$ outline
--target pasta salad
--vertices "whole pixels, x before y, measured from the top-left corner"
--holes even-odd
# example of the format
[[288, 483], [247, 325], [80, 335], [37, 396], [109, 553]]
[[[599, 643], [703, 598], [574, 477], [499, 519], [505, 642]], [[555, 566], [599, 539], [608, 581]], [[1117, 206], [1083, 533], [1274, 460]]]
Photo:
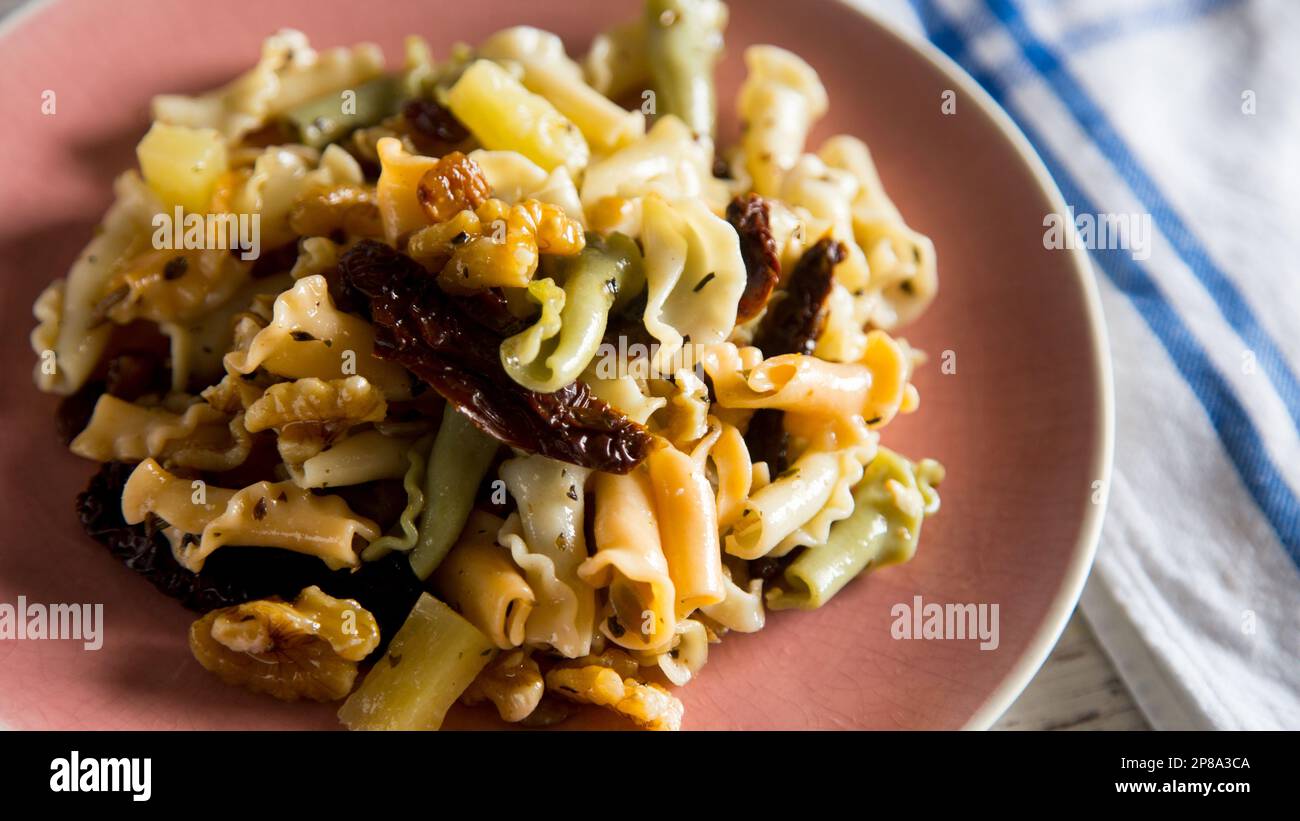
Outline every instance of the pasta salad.
[[737, 145], [716, 146], [714, 68], [721, 55], [728, 8], [717, 0], [649, 0], [641, 17], [601, 34], [579, 61], [553, 33], [514, 26], [436, 61], [423, 38], [411, 36], [396, 70], [373, 44], [316, 51], [302, 32], [284, 29], [267, 39], [257, 64], [225, 86], [199, 96], [159, 95], [135, 167], [116, 179], [114, 204], [70, 271], [43, 291], [34, 308], [37, 387], [62, 397], [57, 422], [72, 452], [101, 465], [76, 506], [86, 532], [163, 592], [200, 614], [188, 634], [195, 659], [222, 680], [279, 698], [342, 702], [338, 717], [349, 728], [437, 729], [454, 703], [490, 704], [505, 722], [548, 727], [584, 703], [610, 709], [646, 729], [678, 729], [684, 709], [672, 690], [700, 675], [711, 646], [733, 633], [759, 632], [771, 610], [820, 608], [858, 574], [912, 558], [924, 519], [937, 511], [941, 465], [909, 459], [880, 445], [881, 429], [920, 403], [910, 375], [924, 356], [895, 334], [930, 304], [938, 288], [933, 244], [907, 225], [883, 189], [866, 145], [847, 134], [807, 145], [829, 102], [816, 72], [798, 55], [771, 45], [746, 48]]

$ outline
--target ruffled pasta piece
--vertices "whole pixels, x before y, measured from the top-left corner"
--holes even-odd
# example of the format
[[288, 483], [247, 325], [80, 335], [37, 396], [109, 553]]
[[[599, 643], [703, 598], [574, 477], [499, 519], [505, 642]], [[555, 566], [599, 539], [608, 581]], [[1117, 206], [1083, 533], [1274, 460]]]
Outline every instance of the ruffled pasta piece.
[[789, 51], [770, 45], [757, 45], [746, 49], [744, 59], [749, 73], [737, 97], [737, 111], [743, 125], [742, 147], [746, 166], [756, 192], [765, 197], [779, 194], [783, 174], [793, 166], [803, 152], [807, 136], [814, 122], [826, 113], [829, 103], [826, 92], [815, 71], [801, 58]]
[[860, 362], [834, 363], [799, 354], [785, 354], [761, 360], [753, 349], [739, 349], [728, 343], [709, 347], [702, 356], [703, 366], [713, 381], [717, 404], [725, 408], [753, 409], [772, 408], [787, 411], [787, 427], [791, 418], [803, 417], [812, 426], [815, 419], [829, 424], [828, 431], [848, 441], [859, 438], [856, 422], [863, 421], [873, 427], [883, 426], [899, 412], [906, 398], [910, 366], [907, 351], [884, 331], [871, 331], [866, 338], [866, 349]]
[[624, 475], [598, 472], [594, 478], [595, 512], [593, 531], [597, 552], [581, 564], [577, 575], [594, 588], [607, 588], [610, 613], [600, 624], [601, 632], [614, 643], [629, 649], [646, 650], [663, 647], [672, 639], [677, 621], [675, 590], [664, 555], [660, 533], [662, 528], [655, 511], [648, 470], [640, 467]]
[[362, 376], [352, 376], [340, 379], [325, 380], [309, 377], [270, 386], [259, 399], [248, 408], [243, 423], [251, 433], [272, 429], [277, 432], [279, 453], [286, 463], [298, 465], [315, 456], [355, 425], [383, 420], [387, 411], [387, 404], [382, 394]]
[[709, 396], [707, 386], [692, 370], [680, 370], [673, 376], [672, 389], [667, 398], [667, 404], [655, 419], [660, 425], [659, 434], [681, 450], [689, 450], [691, 445], [703, 438], [708, 432]]
[[399, 246], [412, 231], [425, 227], [429, 223], [418, 197], [418, 185], [423, 177], [437, 166], [438, 159], [413, 154], [407, 151], [400, 140], [390, 137], [379, 139], [376, 148], [382, 170], [377, 182], [376, 197], [387, 243]]
[[648, 288], [644, 318], [645, 329], [660, 343], [651, 360], [657, 373], [672, 373], [684, 364], [673, 365], [687, 339], [694, 345], [707, 345], [724, 340], [735, 324], [738, 303], [747, 279], [736, 231], [728, 222], [712, 213], [700, 201], [683, 201], [673, 204], [655, 196], [645, 198], [642, 240], [645, 251], [644, 263]]
[[726, 629], [744, 633], [752, 633], [761, 630], [765, 623], [765, 614], [763, 598], [763, 580], [758, 578], [751, 579], [745, 589], [736, 584], [730, 573], [724, 566], [726, 596], [721, 602], [701, 608], [701, 612], [710, 619]]
[[725, 540], [726, 553], [749, 560], [769, 555], [781, 556], [798, 546], [824, 544], [832, 523], [848, 516], [853, 510], [852, 488], [862, 477], [864, 464], [874, 456], [874, 446], [862, 445], [835, 452], [807, 451], [783, 474], [752, 494], [746, 502], [742, 515]]
[[193, 321], [231, 299], [247, 282], [251, 266], [226, 250], [205, 250], [183, 251], [150, 249], [126, 261], [106, 285], [102, 304], [110, 304], [104, 314], [115, 323], [124, 325], [138, 319], [159, 323]]
[[581, 378], [595, 396], [638, 423], [644, 425], [653, 414], [666, 405], [666, 399], [648, 394], [642, 381], [629, 374], [618, 372], [619, 366], [613, 354], [601, 351], [584, 372]]
[[676, 610], [679, 617], [684, 617], [697, 608], [721, 601], [725, 597], [718, 532], [716, 498], [704, 470], [704, 457], [696, 459], [668, 445], [654, 452], [647, 459], [655, 507], [661, 526], [660, 538], [676, 593]]
[[753, 467], [750, 455], [743, 436], [735, 425], [714, 419], [719, 431], [718, 438], [708, 452], [708, 457], [713, 464], [716, 478], [716, 484], [718, 527], [724, 531], [740, 518], [753, 484]]
[[658, 119], [646, 136], [593, 163], [586, 169], [580, 189], [582, 202], [589, 216], [601, 201], [607, 198], [630, 198], [656, 194], [669, 199], [686, 199], [703, 198], [711, 207], [724, 208], [729, 195], [724, 183], [712, 177], [713, 144], [709, 136], [694, 134], [678, 117], [667, 115]]
[[536, 601], [533, 591], [517, 567], [512, 563], [510, 552], [495, 542], [503, 523], [501, 519], [480, 511], [471, 515], [459, 540], [433, 574], [433, 584], [440, 598], [486, 635], [498, 648], [507, 649], [521, 646], [526, 638], [526, 625]]
[[864, 251], [871, 270], [871, 288], [877, 297], [867, 318], [877, 327], [890, 329], [906, 324], [919, 316], [935, 298], [938, 286], [935, 249], [929, 238], [909, 228], [884, 189], [866, 145], [854, 137], [843, 135], [828, 139], [817, 153], [827, 165], [852, 174], [858, 182], [858, 191], [852, 202], [852, 227], [857, 243]]
[[251, 440], [240, 415], [231, 417], [206, 404], [193, 404], [179, 414], [162, 407], [145, 407], [104, 393], [99, 397], [88, 425], [71, 443], [70, 449], [76, 455], [99, 462], [116, 461], [138, 462], [151, 457], [173, 466], [212, 471], [229, 470], [243, 463], [251, 450]]
[[532, 326], [502, 342], [500, 352], [502, 365], [514, 381], [531, 390], [543, 393], [553, 392], [576, 380], [597, 353], [606, 329], [608, 315], [621, 288], [630, 280], [640, 278], [641, 255], [634, 243], [624, 235], [591, 244], [561, 268], [563, 289], [548, 278], [529, 283], [528, 293], [541, 307], [540, 316]]
[[505, 64], [516, 64], [522, 68], [524, 87], [545, 98], [581, 131], [589, 146], [599, 153], [608, 153], [645, 135], [645, 116], [639, 111], [627, 111], [586, 84], [581, 68], [565, 54], [563, 44], [558, 36], [533, 27], [519, 26], [499, 31], [480, 44], [477, 52], [488, 59]]
[[646, 666], [657, 666], [672, 684], [679, 687], [687, 684], [698, 674], [707, 661], [709, 640], [707, 628], [700, 622], [692, 619], [683, 619], [676, 624], [673, 637], [667, 650], [651, 654], [638, 654], [646, 659], [642, 662]]
[[526, 643], [530, 646], [547, 645], [569, 658], [586, 655], [589, 650], [594, 627], [595, 603], [593, 590], [579, 578], [578, 569], [587, 556], [584, 522], [585, 486], [590, 470], [536, 455], [508, 459], [501, 465], [499, 474], [519, 510], [508, 518], [498, 535], [499, 542], [510, 550], [515, 563], [521, 568], [537, 599], [536, 605], [526, 624]]
[[298, 256], [290, 273], [294, 281], [315, 275], [324, 275], [336, 267], [338, 263], [340, 246], [327, 237], [304, 237], [300, 243]]
[[362, 376], [381, 390], [387, 399], [402, 399], [410, 396], [410, 379], [401, 367], [373, 356], [375, 331], [365, 320], [340, 311], [333, 305], [325, 276], [313, 275], [302, 279], [275, 300], [272, 321], [253, 338], [248, 348], [227, 353], [224, 361], [227, 370], [237, 374], [250, 374], [260, 368], [284, 378], [295, 379], [310, 377], [327, 380], [353, 375]]
[[102, 303], [109, 278], [115, 273], [118, 262], [143, 250], [149, 242], [151, 221], [161, 206], [136, 172], [130, 171], [118, 177], [114, 184], [115, 200], [102, 221], [100, 231], [84, 248], [64, 280], [54, 282], [37, 300], [35, 314], [41, 325], [31, 334], [31, 344], [38, 357], [34, 378], [40, 390], [65, 395], [75, 393], [85, 382], [95, 368], [111, 334], [111, 326], [103, 322]]
[[283, 146], [270, 146], [257, 155], [245, 182], [234, 191], [230, 210], [235, 213], [259, 215], [262, 247], [277, 248], [302, 234], [329, 233], [335, 227], [344, 227], [365, 236], [373, 234], [378, 223], [375, 199], [363, 188], [364, 176], [358, 162], [341, 147], [327, 146], [316, 162], [314, 154]]
[[306, 36], [300, 31], [284, 29], [267, 39], [263, 45], [261, 58], [255, 67], [226, 86], [199, 96], [161, 95], [153, 98], [153, 119], [194, 128], [215, 128], [233, 143], [246, 134], [259, 128], [275, 116], [326, 93], [356, 86], [379, 75], [383, 69], [383, 53], [374, 44], [362, 44], [349, 48], [338, 48], [319, 53], [312, 49]]
[[862, 359], [867, 345], [867, 332], [863, 330], [863, 323], [858, 316], [854, 299], [848, 290], [840, 282], [832, 283], [831, 291], [826, 300], [826, 316], [813, 353], [819, 358], [834, 362], [852, 362]]
[[164, 532], [171, 538], [176, 561], [190, 571], [200, 572], [208, 555], [225, 544], [278, 548], [316, 556], [332, 570], [360, 564], [353, 540], [369, 541], [379, 537], [380, 531], [373, 521], [354, 515], [343, 500], [335, 496], [318, 496], [289, 482], [259, 482], [238, 491], [196, 484], [167, 472], [153, 459], [145, 459], [133, 471], [123, 491], [122, 510], [127, 524], [138, 524], [151, 513], [169, 523]]
[[662, 687], [652, 683], [644, 684], [631, 678], [622, 678], [614, 671], [602, 666], [590, 666], [581, 668], [560, 668], [549, 671], [546, 676], [546, 689], [573, 701], [606, 707], [630, 719], [640, 727], [651, 730], [679, 730], [683, 713], [682, 703]]
[[403, 477], [403, 489], [407, 497], [407, 503], [399, 515], [397, 524], [400, 534], [389, 533], [369, 544], [361, 556], [367, 561], [381, 557], [393, 550], [406, 552], [414, 549], [419, 533], [418, 523], [426, 502], [423, 486], [425, 480], [429, 454], [433, 443], [433, 435], [427, 435], [415, 442], [380, 435], [388, 442], [395, 442], [404, 448], [403, 452], [408, 465]]

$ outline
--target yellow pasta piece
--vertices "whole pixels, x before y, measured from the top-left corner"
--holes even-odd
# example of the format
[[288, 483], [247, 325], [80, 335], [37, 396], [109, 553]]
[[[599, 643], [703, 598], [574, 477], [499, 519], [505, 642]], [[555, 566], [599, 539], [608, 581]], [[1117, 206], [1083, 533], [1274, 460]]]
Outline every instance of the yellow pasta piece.
[[653, 452], [646, 461], [649, 470], [656, 510], [661, 526], [661, 541], [676, 594], [676, 611], [680, 618], [698, 608], [722, 601], [725, 596], [718, 531], [716, 498], [700, 463], [670, 445]]
[[152, 457], [174, 466], [216, 471], [229, 470], [243, 463], [251, 450], [251, 440], [240, 415], [230, 416], [202, 403], [191, 405], [179, 414], [162, 407], [145, 407], [104, 393], [98, 400], [88, 426], [71, 442], [70, 449], [76, 455], [99, 462], [112, 461], [136, 462]]
[[503, 521], [489, 514], [477, 511], [471, 515], [459, 540], [439, 566], [433, 577], [434, 587], [443, 600], [490, 639], [498, 648], [507, 649], [520, 646], [525, 638], [525, 625], [536, 601], [532, 590], [517, 567], [511, 562], [510, 553], [495, 542]]
[[485, 148], [492, 150], [515, 150], [548, 171], [563, 166], [574, 172], [586, 166], [589, 158], [589, 148], [580, 130], [545, 98], [530, 92], [504, 68], [487, 60], [478, 60], [468, 67], [447, 94], [447, 104], [459, 120], [469, 129]]

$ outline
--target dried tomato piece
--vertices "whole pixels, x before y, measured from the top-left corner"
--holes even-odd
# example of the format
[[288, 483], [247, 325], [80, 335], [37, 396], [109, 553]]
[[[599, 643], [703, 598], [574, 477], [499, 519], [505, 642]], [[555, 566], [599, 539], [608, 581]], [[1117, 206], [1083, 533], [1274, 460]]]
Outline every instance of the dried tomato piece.
[[825, 321], [827, 308], [826, 303], [833, 286], [833, 270], [848, 254], [842, 243], [827, 237], [820, 240], [802, 255], [785, 285], [784, 296], [771, 307], [761, 322], [752, 343], [763, 352], [764, 358], [790, 353], [812, 354]]
[[440, 156], [448, 152], [451, 148], [464, 142], [469, 136], [469, 132], [450, 110], [432, 100], [424, 99], [413, 99], [406, 103], [402, 110], [402, 117], [408, 134], [418, 150], [428, 156]]
[[784, 411], [768, 408], [764, 408], [756, 411], [750, 419], [744, 438], [753, 462], [767, 462], [770, 476], [775, 477], [785, 471], [788, 466], [787, 452], [788, 438], [783, 427]]
[[775, 240], [770, 227], [770, 207], [764, 198], [751, 193], [736, 198], [727, 206], [726, 218], [739, 234], [741, 253], [747, 276], [746, 285], [738, 303], [737, 322], [744, 322], [758, 315], [766, 305], [779, 278], [780, 264]]
[[383, 244], [363, 241], [340, 257], [339, 266], [345, 292], [366, 296], [376, 332], [375, 355], [401, 364], [440, 393], [485, 432], [510, 446], [570, 463], [616, 473], [626, 473], [642, 461], [652, 449], [653, 439], [646, 429], [594, 396], [587, 385], [578, 380], [550, 394], [529, 391], [511, 379], [500, 362], [499, 349], [503, 335], [474, 315], [463, 300], [445, 294], [417, 262]]

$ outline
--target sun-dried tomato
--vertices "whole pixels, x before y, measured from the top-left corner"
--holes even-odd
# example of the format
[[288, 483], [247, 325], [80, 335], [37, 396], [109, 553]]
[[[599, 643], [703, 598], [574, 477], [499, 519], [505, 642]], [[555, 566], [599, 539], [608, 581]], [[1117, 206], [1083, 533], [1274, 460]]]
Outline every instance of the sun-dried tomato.
[[744, 322], [758, 315], [763, 310], [779, 278], [780, 264], [775, 240], [770, 227], [770, 207], [764, 199], [756, 194], [751, 193], [735, 198], [727, 207], [726, 218], [739, 234], [741, 253], [747, 276], [746, 284], [739, 301], [737, 311], [737, 322]]
[[847, 252], [843, 244], [828, 237], [820, 240], [803, 254], [786, 282], [782, 298], [773, 304], [759, 325], [752, 343], [768, 357], [791, 353], [812, 354], [826, 318], [828, 298], [832, 290], [834, 269], [845, 257]]
[[512, 380], [500, 362], [499, 347], [504, 336], [471, 312], [464, 300], [445, 294], [417, 262], [383, 244], [363, 241], [340, 257], [339, 266], [345, 292], [366, 296], [376, 332], [376, 355], [402, 364], [469, 417], [479, 428], [510, 446], [574, 464], [617, 473], [626, 473], [647, 456], [654, 440], [645, 428], [600, 400], [579, 380], [547, 394], [530, 391]]

